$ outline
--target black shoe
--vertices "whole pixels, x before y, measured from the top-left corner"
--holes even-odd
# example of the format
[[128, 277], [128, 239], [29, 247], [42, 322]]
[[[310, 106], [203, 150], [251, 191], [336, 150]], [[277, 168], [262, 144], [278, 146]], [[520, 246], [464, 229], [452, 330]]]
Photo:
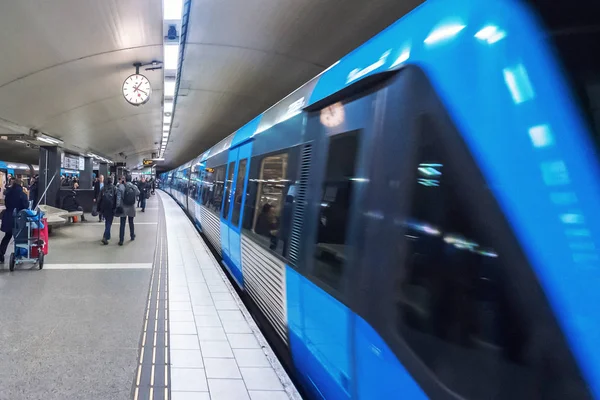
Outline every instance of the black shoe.
[[123, 241], [119, 241], [118, 244], [120, 246], [124, 245], [123, 244]]
[[0, 258], [0, 264], [5, 262], [5, 260], [4, 255], [1, 255]]
[[145, 212], [145, 209], [142, 209], [141, 212]]
[[108, 239], [107, 241], [104, 237], [101, 241], [104, 245], [108, 245]]
[[131, 238], [131, 241], [134, 241], [136, 236], [134, 234]]

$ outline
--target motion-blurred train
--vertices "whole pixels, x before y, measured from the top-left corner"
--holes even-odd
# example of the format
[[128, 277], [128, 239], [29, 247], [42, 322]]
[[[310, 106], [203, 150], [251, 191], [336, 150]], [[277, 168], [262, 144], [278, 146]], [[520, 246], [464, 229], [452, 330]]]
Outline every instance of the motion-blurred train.
[[248, 296], [284, 360], [288, 358], [308, 397], [328, 399], [600, 399], [600, 187], [596, 129], [600, 124], [599, 2], [492, 0], [429, 0], [191, 162], [160, 176], [164, 188], [187, 212], [218, 253], [231, 277]]

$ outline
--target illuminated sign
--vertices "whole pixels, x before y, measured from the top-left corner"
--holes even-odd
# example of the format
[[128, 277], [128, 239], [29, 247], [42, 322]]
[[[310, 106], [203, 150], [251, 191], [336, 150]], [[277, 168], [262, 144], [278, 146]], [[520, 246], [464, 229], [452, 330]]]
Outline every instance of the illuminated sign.
[[154, 164], [154, 161], [151, 159], [144, 159], [143, 161], [143, 165], [146, 166], [150, 166]]

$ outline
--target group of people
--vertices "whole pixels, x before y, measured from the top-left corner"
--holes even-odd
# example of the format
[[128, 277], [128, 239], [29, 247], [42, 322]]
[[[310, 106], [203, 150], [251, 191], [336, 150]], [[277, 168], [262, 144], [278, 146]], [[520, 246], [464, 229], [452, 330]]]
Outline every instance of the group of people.
[[61, 176], [61, 187], [69, 187], [73, 189], [78, 189], [80, 185], [79, 182], [79, 178], [76, 176], [71, 177], [71, 176], [70, 176], [65, 175]]
[[155, 183], [153, 179], [147, 181], [144, 177], [140, 180], [133, 180], [131, 175], [122, 176], [118, 181], [116, 185], [113, 184], [114, 176], [108, 177], [105, 182], [104, 176], [100, 175], [94, 185], [96, 209], [98, 213], [99, 221], [105, 220], [105, 230], [101, 241], [104, 245], [108, 244], [111, 237], [111, 229], [114, 218], [120, 218], [119, 245], [122, 246], [124, 242], [125, 227], [128, 222], [129, 227], [130, 239], [135, 241], [135, 236], [134, 219], [136, 215], [136, 202], [138, 208], [145, 212], [147, 198], [154, 193], [155, 187]]
[[5, 259], [5, 254], [13, 234], [13, 226], [14, 222], [13, 213], [15, 210], [18, 212], [29, 207], [30, 200], [33, 194], [33, 206], [35, 206], [35, 202], [37, 198], [37, 178], [33, 178], [28, 190], [23, 187], [22, 180], [9, 175], [4, 191], [5, 209], [2, 211], [0, 231], [4, 232], [4, 236], [0, 244], [0, 263], [4, 263]]

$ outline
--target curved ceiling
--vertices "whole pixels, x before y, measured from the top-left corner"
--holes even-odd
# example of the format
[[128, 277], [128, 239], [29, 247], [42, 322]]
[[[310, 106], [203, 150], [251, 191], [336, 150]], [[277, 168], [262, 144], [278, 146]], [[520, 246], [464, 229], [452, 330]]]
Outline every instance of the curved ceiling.
[[[0, 128], [0, 136], [15, 124], [27, 130], [32, 128], [62, 139], [67, 147], [83, 152], [90, 151], [121, 161], [120, 153], [127, 155], [127, 166], [135, 166], [159, 147], [162, 123], [162, 70], [144, 72], [152, 84], [153, 95], [148, 103], [139, 107], [130, 106], [121, 95], [121, 86], [126, 77], [134, 72], [133, 63], [162, 60], [162, 0], [18, 0], [4, 3], [0, 8]], [[170, 138], [165, 157], [165, 165], [175, 166], [190, 159], [235, 130], [417, 5], [420, 0], [302, 0], [192, 0], [188, 32], [178, 100]], [[0, 141], [0, 159], [17, 145]]]

